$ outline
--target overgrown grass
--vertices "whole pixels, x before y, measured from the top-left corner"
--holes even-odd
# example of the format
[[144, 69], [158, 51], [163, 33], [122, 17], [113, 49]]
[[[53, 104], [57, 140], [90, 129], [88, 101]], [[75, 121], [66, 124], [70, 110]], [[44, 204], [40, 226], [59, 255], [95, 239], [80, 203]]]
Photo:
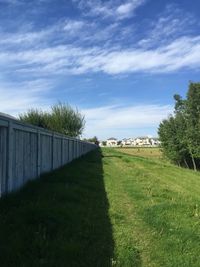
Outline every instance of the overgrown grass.
[[83, 158], [28, 185], [22, 191], [0, 200], [0, 266], [53, 266], [88, 266], [145, 267], [199, 267], [200, 257], [200, 174], [189, 170], [179, 168], [163, 161], [130, 155], [111, 149], [105, 148], [102, 155], [100, 151], [95, 151]]

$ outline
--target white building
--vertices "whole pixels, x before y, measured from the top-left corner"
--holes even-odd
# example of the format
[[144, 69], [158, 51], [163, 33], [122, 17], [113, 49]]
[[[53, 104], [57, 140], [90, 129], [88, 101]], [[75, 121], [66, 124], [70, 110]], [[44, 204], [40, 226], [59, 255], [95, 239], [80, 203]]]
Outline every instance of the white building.
[[121, 144], [123, 147], [128, 146], [146, 146], [144, 147], [152, 146], [156, 146], [160, 145], [160, 140], [159, 142], [158, 138], [154, 138], [147, 136], [140, 136], [142, 137], [132, 138], [124, 138], [121, 143]]
[[161, 143], [158, 138], [151, 138], [151, 145], [154, 146], [159, 146]]
[[131, 146], [132, 143], [130, 138], [126, 139], [127, 138], [124, 138], [121, 143], [122, 146]]
[[[121, 140], [120, 146], [127, 147], [142, 146], [144, 147], [159, 146], [161, 143], [158, 138], [154, 138], [147, 136], [139, 136], [141, 137], [133, 138], [125, 138]], [[118, 142], [119, 143], [117, 139], [113, 137], [110, 138], [106, 140], [106, 146], [111, 147], [113, 147], [118, 146]], [[100, 145], [103, 146], [103, 144]]]
[[117, 140], [116, 138], [112, 137], [108, 139], [107, 138], [106, 145], [106, 146], [113, 147], [113, 146], [117, 146], [118, 141]]
[[134, 143], [137, 147], [137, 145], [140, 146], [150, 146], [151, 145], [150, 138], [147, 136], [140, 136], [142, 137], [137, 137], [134, 141]]

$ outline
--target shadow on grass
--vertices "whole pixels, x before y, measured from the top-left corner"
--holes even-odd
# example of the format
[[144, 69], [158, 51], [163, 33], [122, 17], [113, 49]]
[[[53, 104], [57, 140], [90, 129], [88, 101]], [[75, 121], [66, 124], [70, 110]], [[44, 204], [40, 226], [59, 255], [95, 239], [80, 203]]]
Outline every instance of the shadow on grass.
[[111, 262], [113, 255], [113, 251], [114, 245], [112, 235], [112, 229], [108, 214], [108, 210], [109, 206], [104, 186], [101, 156], [101, 152], [98, 150], [90, 153], [86, 156], [58, 170], [44, 176], [42, 178], [28, 184], [19, 192], [10, 195], [0, 200], [0, 267], [18, 266], [29, 267], [35, 266], [62, 267], [68, 266], [71, 267], [75, 266], [100, 267], [112, 266]]

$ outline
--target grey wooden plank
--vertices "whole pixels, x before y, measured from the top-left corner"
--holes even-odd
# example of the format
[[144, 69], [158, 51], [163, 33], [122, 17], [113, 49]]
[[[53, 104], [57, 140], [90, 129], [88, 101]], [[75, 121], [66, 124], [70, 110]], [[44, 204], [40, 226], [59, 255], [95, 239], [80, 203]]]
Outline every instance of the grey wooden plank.
[[6, 194], [7, 188], [7, 128], [5, 127], [0, 127], [0, 196], [2, 196], [5, 192]]
[[13, 177], [13, 162], [14, 144], [14, 135], [13, 124], [10, 120], [9, 122], [8, 133], [8, 140], [7, 159], [7, 186], [6, 191], [12, 191]]

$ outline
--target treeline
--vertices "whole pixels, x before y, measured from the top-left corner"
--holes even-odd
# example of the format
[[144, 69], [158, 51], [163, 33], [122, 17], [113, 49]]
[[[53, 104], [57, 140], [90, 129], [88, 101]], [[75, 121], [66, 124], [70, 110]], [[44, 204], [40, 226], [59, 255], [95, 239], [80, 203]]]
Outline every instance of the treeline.
[[174, 95], [175, 102], [174, 113], [169, 118], [164, 120], [160, 123], [158, 131], [159, 137], [164, 155], [179, 166], [183, 166], [188, 168], [192, 168], [195, 170], [200, 169], [200, 83], [196, 83], [190, 82], [187, 94], [186, 99], [182, 99], [181, 95]]
[[81, 135], [84, 129], [85, 124], [85, 120], [83, 115], [76, 109], [73, 109], [70, 105], [63, 103], [59, 103], [51, 107], [50, 111], [44, 111], [36, 109], [29, 109], [28, 111], [24, 113], [19, 115], [19, 119], [24, 122], [40, 127], [60, 133], [69, 136], [73, 137], [77, 137]]

